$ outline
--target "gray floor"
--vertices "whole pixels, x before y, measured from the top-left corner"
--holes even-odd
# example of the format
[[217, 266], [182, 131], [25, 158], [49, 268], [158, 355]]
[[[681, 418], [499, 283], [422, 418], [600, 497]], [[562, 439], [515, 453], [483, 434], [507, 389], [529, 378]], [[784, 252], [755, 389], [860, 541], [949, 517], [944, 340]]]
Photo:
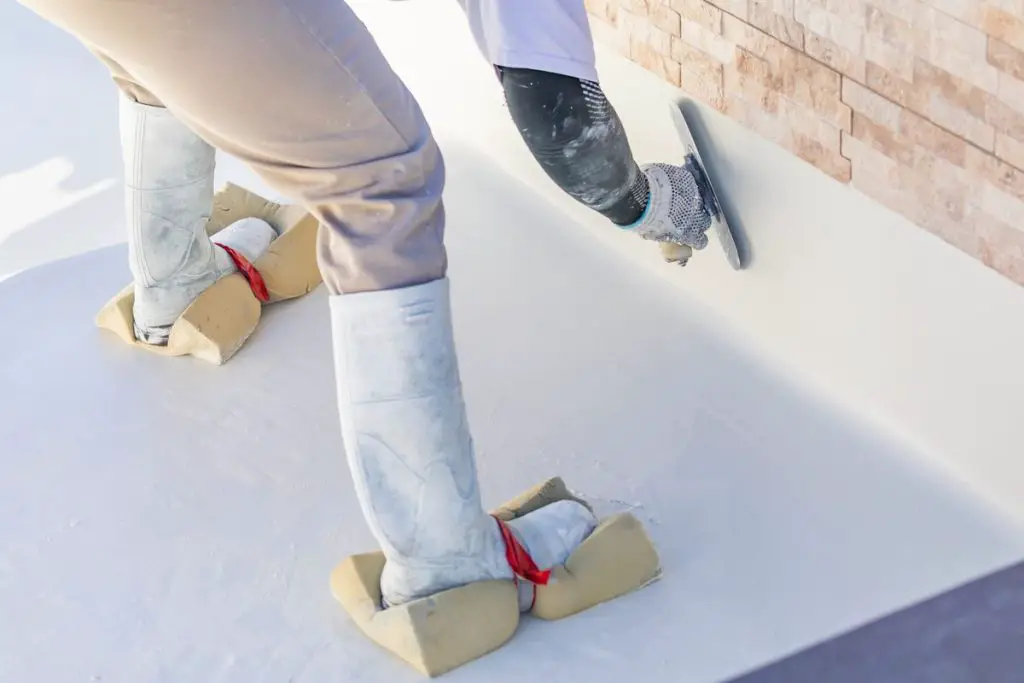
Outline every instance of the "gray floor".
[[876, 621], [750, 674], [734, 679], [730, 683], [1015, 683], [1024, 680], [1024, 566], [1023, 562]]

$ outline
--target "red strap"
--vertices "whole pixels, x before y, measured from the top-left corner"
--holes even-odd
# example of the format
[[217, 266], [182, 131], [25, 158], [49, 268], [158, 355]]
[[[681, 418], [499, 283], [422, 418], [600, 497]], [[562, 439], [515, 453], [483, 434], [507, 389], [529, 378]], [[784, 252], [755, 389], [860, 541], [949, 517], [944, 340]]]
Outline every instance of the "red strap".
[[540, 570], [532, 558], [515, 536], [510, 528], [501, 520], [495, 517], [498, 524], [505, 545], [507, 561], [514, 574], [519, 577], [538, 585], [547, 585], [552, 570]]
[[254, 294], [258, 300], [264, 303], [268, 302], [270, 298], [268, 289], [262, 276], [259, 272], [248, 260], [245, 256], [228, 246], [217, 243], [227, 253], [243, 276], [248, 282]]

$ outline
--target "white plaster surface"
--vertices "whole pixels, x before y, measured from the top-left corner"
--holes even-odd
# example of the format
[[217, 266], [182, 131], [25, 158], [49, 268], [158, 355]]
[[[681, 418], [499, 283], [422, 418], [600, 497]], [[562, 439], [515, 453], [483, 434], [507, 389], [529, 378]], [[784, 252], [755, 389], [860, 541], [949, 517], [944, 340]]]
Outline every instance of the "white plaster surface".
[[[364, 0], [355, 4], [422, 102], [449, 159], [449, 240], [457, 333], [485, 500], [494, 504], [555, 473], [608, 509], [630, 507], [645, 521], [662, 554], [666, 577], [646, 590], [560, 623], [525, 622], [511, 645], [448, 676], [451, 681], [591, 680], [719, 681], [1024, 557], [1024, 423], [1021, 412], [1024, 292], [893, 215], [727, 121], [708, 119], [756, 253], [751, 269], [735, 274], [711, 248], [678, 272], [660, 263], [652, 246], [617, 232], [561, 197], [533, 165], [506, 118], [488, 66], [479, 60], [455, 3], [434, 0], [394, 3]], [[328, 572], [345, 554], [372, 548], [346, 471], [337, 422], [325, 292], [272, 308], [246, 348], [225, 367], [152, 356], [125, 347], [92, 327], [93, 313], [129, 279], [123, 240], [114, 90], [101, 67], [69, 38], [10, 2], [0, 7], [0, 205], [0, 681], [235, 682], [415, 681], [417, 676], [363, 639], [326, 590]], [[679, 150], [663, 102], [669, 91], [640, 70], [604, 53], [600, 69], [641, 159], [666, 158]], [[225, 157], [218, 174], [267, 193], [242, 166]]]

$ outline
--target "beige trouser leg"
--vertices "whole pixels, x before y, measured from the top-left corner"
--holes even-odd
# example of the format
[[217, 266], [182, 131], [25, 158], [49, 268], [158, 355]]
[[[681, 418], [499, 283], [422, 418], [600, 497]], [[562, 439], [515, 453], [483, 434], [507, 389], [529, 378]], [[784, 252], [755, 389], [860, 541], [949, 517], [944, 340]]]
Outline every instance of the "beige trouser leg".
[[444, 181], [444, 162], [418, 104], [392, 69], [361, 21], [343, 0], [19, 0], [30, 9], [76, 36], [110, 66], [116, 82], [129, 96], [145, 104], [162, 104], [212, 145], [248, 163], [271, 187], [308, 209], [321, 221], [317, 258], [331, 294], [363, 292], [422, 284], [444, 276], [448, 265], [443, 244], [444, 210], [441, 198]]
[[94, 47], [88, 46], [91, 52], [103, 63], [107, 66], [114, 81], [120, 90], [132, 100], [149, 106], [164, 107], [163, 103], [140, 83], [119, 64], [100, 50]]

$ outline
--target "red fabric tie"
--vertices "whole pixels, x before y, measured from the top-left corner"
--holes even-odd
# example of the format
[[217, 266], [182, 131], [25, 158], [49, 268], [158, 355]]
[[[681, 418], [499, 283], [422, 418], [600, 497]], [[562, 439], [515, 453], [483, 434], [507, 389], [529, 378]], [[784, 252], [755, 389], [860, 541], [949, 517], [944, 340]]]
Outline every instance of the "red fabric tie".
[[538, 585], [547, 585], [552, 570], [540, 570], [530, 555], [518, 540], [505, 522], [495, 517], [498, 524], [504, 542], [508, 564], [516, 576]]
[[240, 272], [249, 284], [252, 291], [258, 300], [264, 303], [268, 302], [270, 298], [268, 289], [262, 276], [259, 272], [248, 260], [245, 256], [228, 246], [217, 243], [228, 255], [232, 260]]

